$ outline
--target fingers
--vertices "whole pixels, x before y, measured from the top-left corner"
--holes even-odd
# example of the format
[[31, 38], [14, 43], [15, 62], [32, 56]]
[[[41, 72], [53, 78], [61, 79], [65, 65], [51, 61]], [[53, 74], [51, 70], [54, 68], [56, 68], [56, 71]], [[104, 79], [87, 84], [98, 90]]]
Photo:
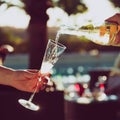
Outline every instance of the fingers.
[[[31, 85], [29, 85], [29, 89], [25, 90], [25, 91], [32, 92], [36, 91], [36, 92], [39, 92], [40, 90], [44, 90], [46, 87], [49, 80], [48, 80], [48, 78], [44, 77], [41, 79], [41, 81], [37, 81], [36, 83], [34, 83], [34, 86], [32, 88]], [[33, 85], [33, 84], [32, 85]], [[35, 90], [36, 89], [36, 90]]]
[[44, 90], [45, 89], [47, 85], [42, 85], [42, 88], [41, 86], [40, 90]]
[[52, 75], [48, 72], [49, 73], [41, 73], [40, 71], [38, 72], [39, 76], [46, 76], [50, 77]]
[[49, 80], [49, 78], [48, 77], [44, 77], [42, 80], [43, 84], [47, 84]]
[[44, 74], [45, 76], [50, 77], [52, 75], [49, 73]]
[[[50, 80], [50, 73], [44, 74], [42, 74], [35, 70], [28, 70], [28, 72], [29, 72], [33, 71], [32, 72], [31, 76], [30, 74], [27, 74], [26, 78], [28, 78], [26, 79], [30, 81], [28, 81], [29, 85], [30, 86], [31, 86], [31, 90], [29, 87], [29, 90], [27, 91], [32, 92], [36, 89], [36, 92], [39, 92], [39, 90], [44, 90], [46, 88], [47, 84]], [[37, 79], [40, 78], [40, 80]], [[37, 85], [37, 89], [36, 87]]]
[[45, 89], [50, 78], [46, 76], [43, 76], [40, 82], [39, 83], [39, 90], [44, 90]]

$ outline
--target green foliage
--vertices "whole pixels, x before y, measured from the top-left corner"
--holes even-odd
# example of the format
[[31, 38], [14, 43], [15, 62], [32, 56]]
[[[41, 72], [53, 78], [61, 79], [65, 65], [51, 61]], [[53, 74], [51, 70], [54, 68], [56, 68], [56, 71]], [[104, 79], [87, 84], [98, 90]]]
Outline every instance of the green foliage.
[[[114, 51], [120, 49], [119, 47], [113, 47], [101, 46], [91, 42], [84, 37], [80, 37], [69, 35], [63, 35], [60, 40], [67, 46], [66, 52], [77, 52], [88, 51], [94, 49], [96, 49], [106, 51], [112, 50]], [[15, 30], [14, 32], [9, 30], [3, 30], [1, 27], [0, 29], [0, 45], [4, 44], [8, 44], [12, 45], [15, 49], [15, 52], [18, 53], [23, 53], [28, 52], [28, 49], [29, 41], [25, 40], [23, 40], [23, 38], [19, 36], [14, 34]], [[82, 0], [51, 0], [59, 7], [60, 7], [68, 13], [68, 15], [79, 13], [82, 13], [86, 11], [87, 9], [86, 5], [82, 3]], [[20, 7], [22, 6], [19, 6], [9, 2], [7, 2], [4, 0], [0, 0], [0, 6], [5, 4], [7, 5], [6, 9], [7, 8], [15, 6]], [[120, 0], [110, 0], [115, 6], [116, 7], [120, 7]], [[18, 0], [24, 4], [30, 4], [28, 3], [32, 0]], [[93, 29], [93, 26], [91, 25], [87, 25], [89, 26], [84, 26], [81, 28], [88, 29]], [[22, 7], [24, 9], [24, 10], [26, 9]]]
[[22, 8], [21, 5], [22, 7], [21, 3], [22, 4], [20, 1], [22, 0], [18, 0], [18, 4], [14, 4], [14, 2], [5, 0], [0, 0], [0, 6], [4, 5], [4, 8], [5, 10], [12, 7], [17, 7]]
[[15, 28], [14, 30], [11, 28], [0, 28], [0, 45], [7, 44], [8, 44], [14, 47], [15, 51], [15, 53], [24, 53], [28, 52], [28, 40], [25, 40], [23, 39], [23, 35], [18, 35], [19, 31], [20, 33], [24, 31], [21, 30], [20, 32], [18, 29], [18, 32]]
[[9, 41], [10, 37], [10, 34], [5, 32], [1, 27], [0, 29], [0, 45], [7, 44], [11, 44], [10, 39]]
[[57, 5], [58, 6], [64, 10], [64, 11], [68, 13], [68, 15], [79, 13], [82, 13], [86, 11], [87, 9], [86, 5], [84, 4], [79, 0], [58, 0]]
[[110, 0], [108, 1], [112, 2], [115, 7], [120, 7], [120, 0]]
[[81, 29], [87, 29], [91, 30], [95, 28], [94, 27], [92, 24], [88, 24], [90, 25], [82, 26]]

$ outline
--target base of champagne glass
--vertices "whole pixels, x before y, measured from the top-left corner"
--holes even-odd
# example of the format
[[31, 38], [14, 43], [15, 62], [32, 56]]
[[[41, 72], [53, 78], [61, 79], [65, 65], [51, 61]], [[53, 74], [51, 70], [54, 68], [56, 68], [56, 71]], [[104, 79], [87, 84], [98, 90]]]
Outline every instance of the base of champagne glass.
[[40, 109], [41, 108], [37, 105], [36, 105], [33, 103], [27, 100], [23, 99], [19, 99], [18, 102], [24, 107], [31, 110], [36, 111]]

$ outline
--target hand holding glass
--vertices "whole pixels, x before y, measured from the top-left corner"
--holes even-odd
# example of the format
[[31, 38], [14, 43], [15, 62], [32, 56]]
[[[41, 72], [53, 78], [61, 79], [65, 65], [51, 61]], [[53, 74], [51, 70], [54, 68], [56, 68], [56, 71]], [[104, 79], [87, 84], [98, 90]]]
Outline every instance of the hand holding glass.
[[[48, 42], [45, 52], [41, 67], [40, 71], [42, 75], [43, 74], [50, 72], [50, 71], [54, 65], [57, 61], [60, 56], [64, 51], [66, 48], [64, 45], [56, 41], [49, 39]], [[42, 77], [38, 78], [38, 81], [35, 89], [33, 93], [30, 97], [29, 100], [21, 99], [18, 100], [19, 103], [26, 108], [31, 110], [35, 111], [39, 110], [39, 106], [34, 104], [33, 102], [32, 104], [32, 101], [38, 87], [40, 80], [41, 82], [41, 78]]]

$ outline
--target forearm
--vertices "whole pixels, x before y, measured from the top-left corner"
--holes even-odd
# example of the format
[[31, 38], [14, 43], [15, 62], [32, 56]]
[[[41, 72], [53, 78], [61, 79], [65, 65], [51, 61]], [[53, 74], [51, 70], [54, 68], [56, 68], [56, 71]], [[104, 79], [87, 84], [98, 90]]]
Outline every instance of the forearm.
[[9, 85], [9, 82], [12, 78], [13, 72], [16, 70], [6, 67], [5, 67], [1, 65], [0, 66], [0, 84], [7, 85]]

